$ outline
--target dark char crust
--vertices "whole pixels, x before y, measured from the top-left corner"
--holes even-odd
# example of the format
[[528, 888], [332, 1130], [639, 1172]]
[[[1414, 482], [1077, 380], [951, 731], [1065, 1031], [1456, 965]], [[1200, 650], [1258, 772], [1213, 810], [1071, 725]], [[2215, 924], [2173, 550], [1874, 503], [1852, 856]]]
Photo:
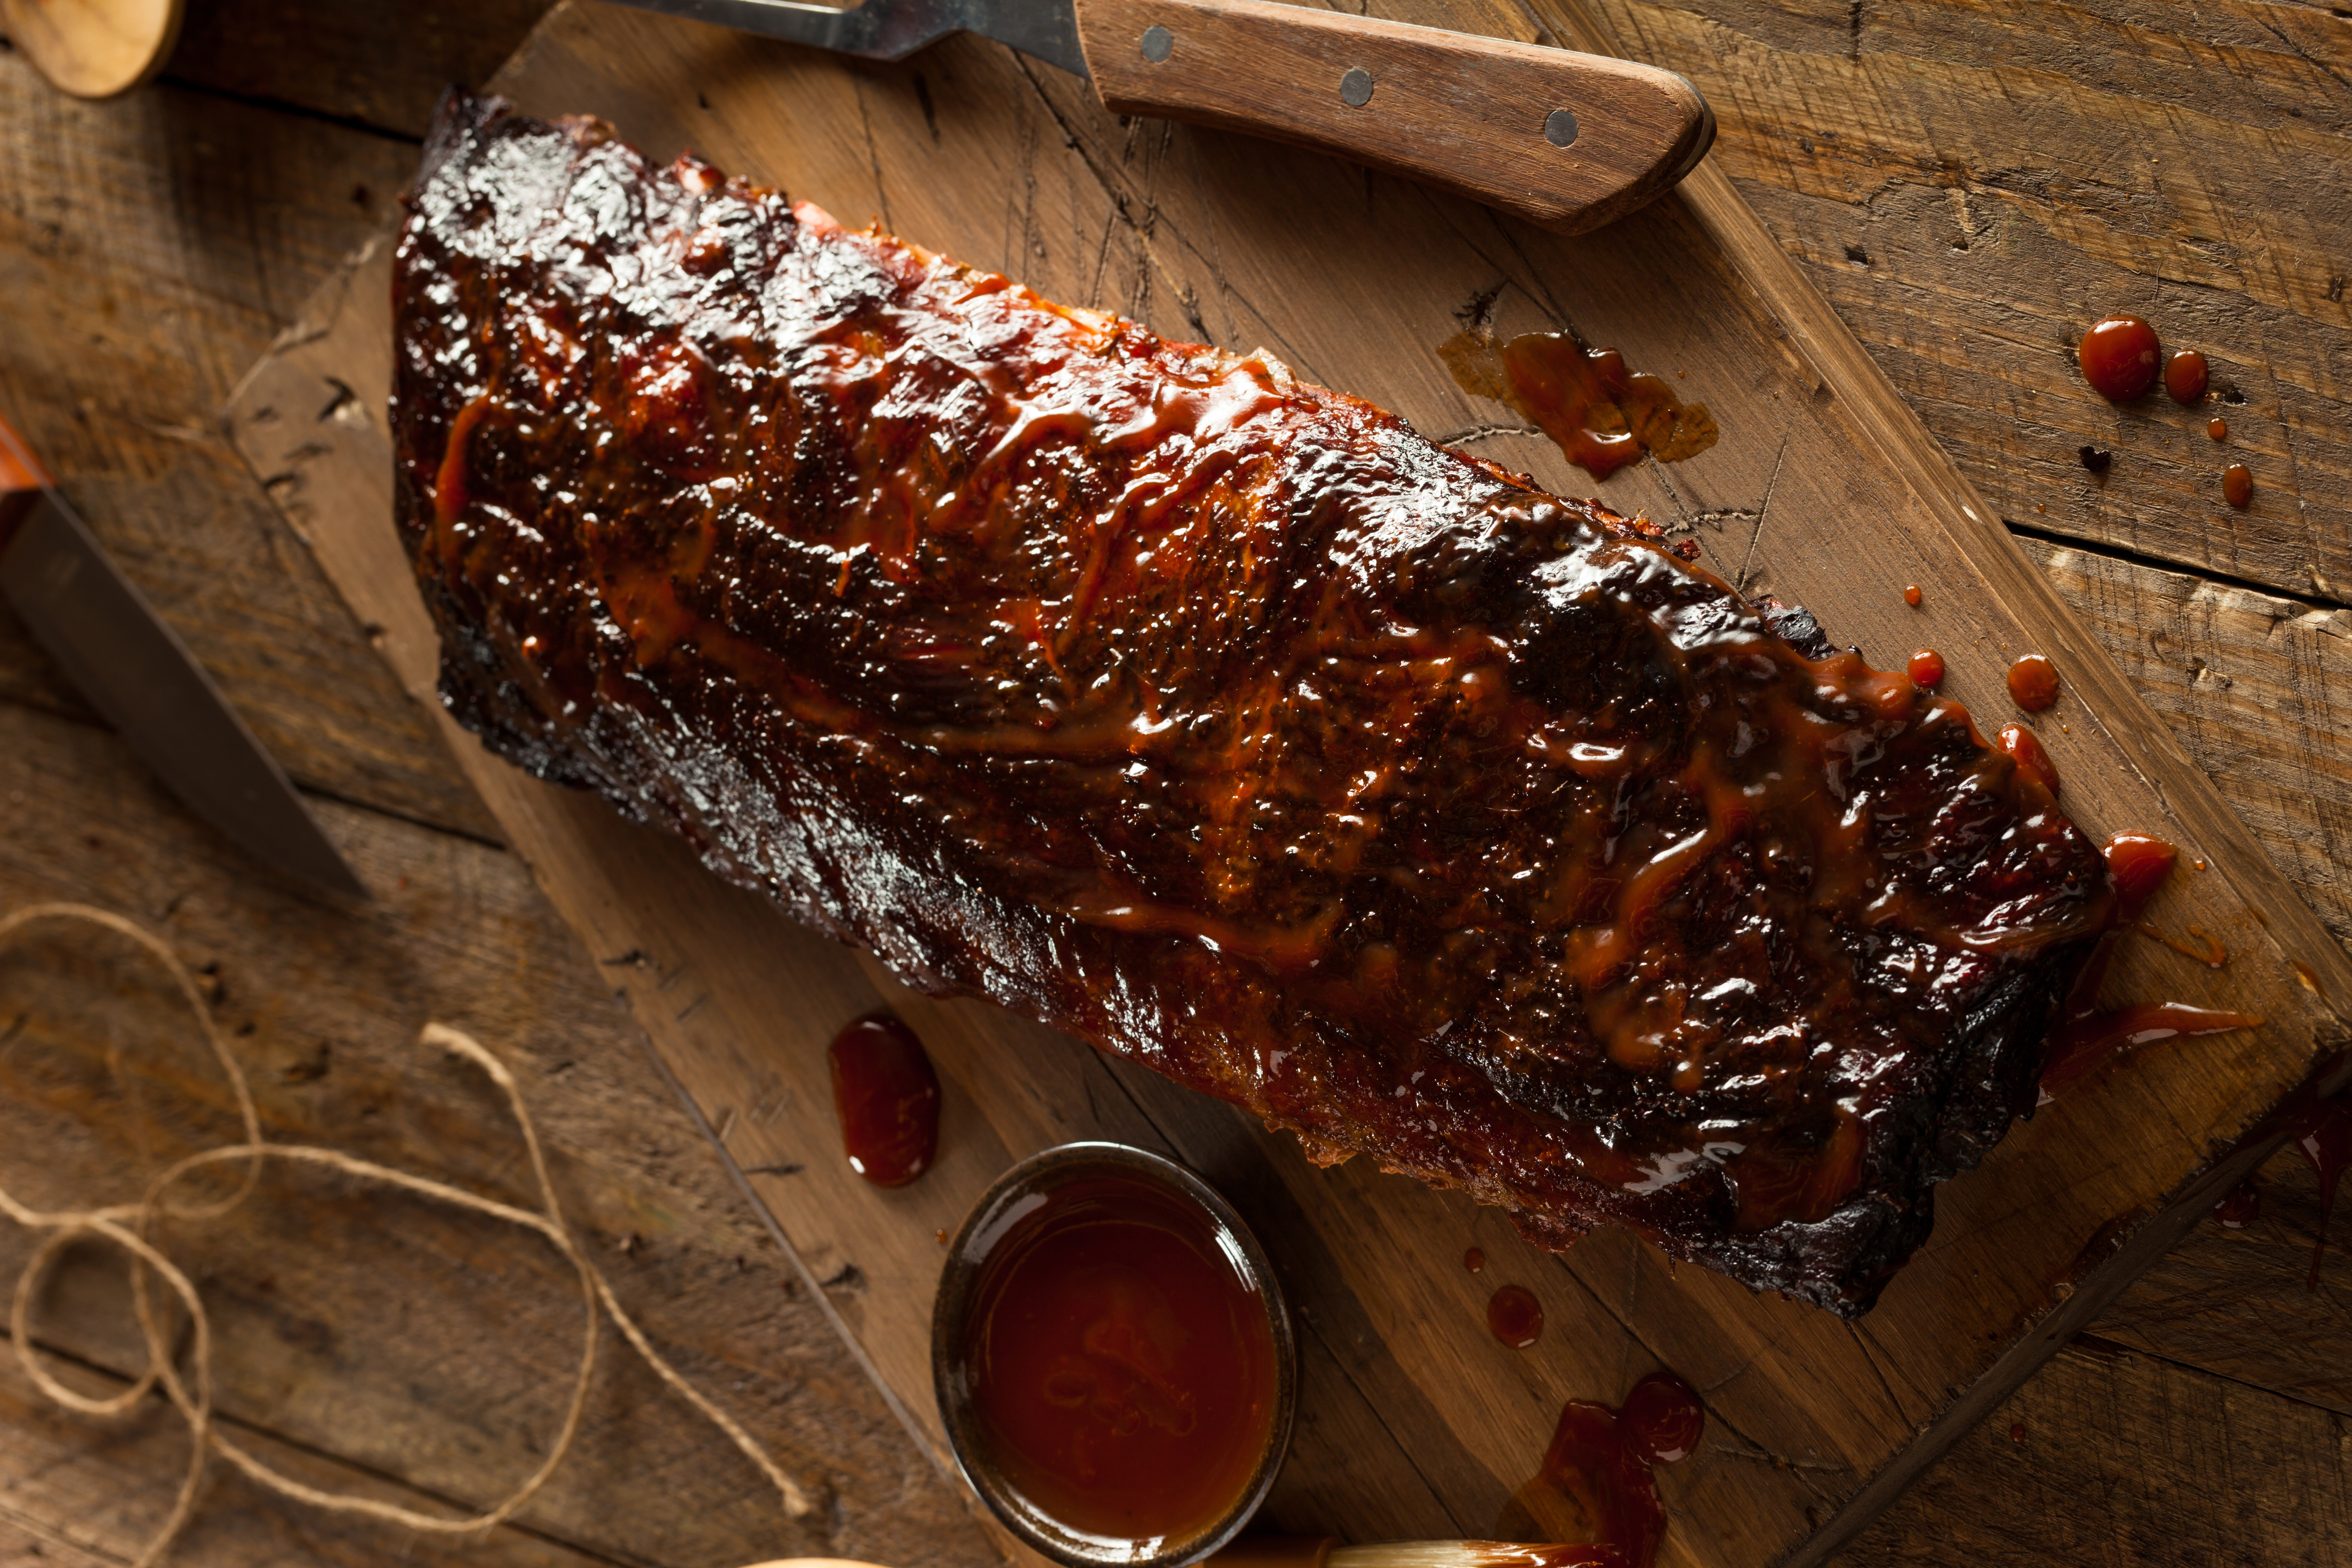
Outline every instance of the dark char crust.
[[983, 995], [1252, 1110], [1327, 1162], [1357, 1155], [1498, 1205], [1546, 1247], [1613, 1223], [1741, 1281], [1857, 1315], [1930, 1232], [1935, 1184], [1974, 1165], [2032, 1101], [2047, 1023], [2114, 901], [2098, 849], [1951, 704], [1835, 651], [1802, 610], [1749, 605], [1642, 523], [1429, 443], [1394, 416], [1255, 357], [1163, 341], [684, 161], [656, 169], [593, 120], [546, 123], [453, 94], [432, 132], [396, 261], [394, 425], [399, 526], [443, 640], [443, 700], [496, 753], [687, 838], [713, 868], [932, 991]]

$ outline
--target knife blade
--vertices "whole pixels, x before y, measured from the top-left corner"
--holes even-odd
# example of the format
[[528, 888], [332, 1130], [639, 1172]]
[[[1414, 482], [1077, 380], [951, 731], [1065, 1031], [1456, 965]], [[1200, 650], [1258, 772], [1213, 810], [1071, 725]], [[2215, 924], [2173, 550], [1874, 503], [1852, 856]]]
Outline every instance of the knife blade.
[[617, 3], [866, 58], [895, 61], [956, 32], [977, 33], [1088, 79], [1111, 111], [1181, 120], [1302, 144], [1455, 192], [1561, 233], [1581, 233], [1636, 209], [1672, 187], [1703, 158], [1716, 133], [1713, 113], [1692, 83], [1675, 73], [1612, 58], [1262, 0], [867, 0], [846, 10], [792, 0], [621, 0]]
[[179, 638], [117, 568], [5, 419], [0, 419], [0, 593], [97, 710], [185, 805], [257, 858], [310, 884], [343, 896], [366, 899], [369, 892], [325, 835], [276, 760], [264, 749]]

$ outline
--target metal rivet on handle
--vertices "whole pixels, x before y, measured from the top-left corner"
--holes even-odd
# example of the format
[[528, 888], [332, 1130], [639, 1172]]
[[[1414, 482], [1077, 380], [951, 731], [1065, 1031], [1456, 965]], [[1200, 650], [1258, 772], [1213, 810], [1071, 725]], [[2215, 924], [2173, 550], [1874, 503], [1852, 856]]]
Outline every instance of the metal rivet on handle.
[[1579, 121], [1570, 110], [1564, 108], [1553, 110], [1544, 122], [1544, 133], [1547, 141], [1556, 147], [1566, 148], [1575, 142], [1580, 132]]
[[1143, 33], [1140, 42], [1141, 52], [1146, 60], [1154, 64], [1165, 62], [1171, 55], [1174, 39], [1172, 33], [1165, 26], [1154, 25]]
[[1363, 108], [1370, 100], [1374, 88], [1374, 79], [1370, 72], [1360, 68], [1349, 69], [1342, 77], [1339, 86], [1339, 95], [1343, 102], [1351, 107]]

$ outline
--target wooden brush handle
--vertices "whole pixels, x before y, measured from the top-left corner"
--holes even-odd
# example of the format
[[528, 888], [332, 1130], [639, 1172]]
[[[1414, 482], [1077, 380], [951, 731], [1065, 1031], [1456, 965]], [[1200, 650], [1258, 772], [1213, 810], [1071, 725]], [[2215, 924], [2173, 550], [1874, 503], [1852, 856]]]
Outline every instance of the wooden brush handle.
[[1598, 226], [1660, 195], [1697, 163], [1714, 139], [1714, 116], [1695, 87], [1677, 74], [1614, 58], [1258, 0], [1075, 0], [1080, 42], [1102, 101], [1115, 111], [1184, 120], [1297, 142], [1464, 194], [1549, 228], [1573, 234]]

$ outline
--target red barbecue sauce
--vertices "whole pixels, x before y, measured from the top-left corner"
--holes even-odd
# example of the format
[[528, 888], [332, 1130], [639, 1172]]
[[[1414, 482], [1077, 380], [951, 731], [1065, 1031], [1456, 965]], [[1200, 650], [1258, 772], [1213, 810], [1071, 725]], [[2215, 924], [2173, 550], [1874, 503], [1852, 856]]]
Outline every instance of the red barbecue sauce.
[[2218, 416], [2210, 419], [2206, 426], [2206, 432], [2210, 439], [2219, 442], [2227, 439], [2229, 428], [2226, 419]]
[[2185, 405], [2194, 405], [2203, 397], [2208, 388], [2210, 374], [2206, 357], [2199, 351], [2189, 350], [2172, 354], [2164, 365], [2163, 381], [2168, 395], [2176, 402]]
[[2038, 653], [2028, 653], [2015, 661], [2007, 673], [2006, 680], [2010, 692], [2019, 707], [2029, 712], [2041, 712], [2053, 705], [2059, 694], [2060, 679], [2053, 664], [2044, 656]]
[[2006, 724], [1997, 732], [1996, 742], [1998, 749], [2013, 759], [2021, 772], [2040, 782], [2054, 799], [2061, 792], [2061, 780], [2054, 763], [2035, 732], [2022, 724]]
[[1704, 1433], [1706, 1413], [1696, 1394], [1680, 1379], [1662, 1371], [1641, 1380], [1617, 1409], [1588, 1401], [1570, 1401], [1564, 1408], [1539, 1472], [1515, 1493], [1497, 1526], [1497, 1535], [1591, 1542], [1595, 1555], [1572, 1561], [1600, 1568], [1650, 1568], [1668, 1522], [1653, 1472], [1654, 1464], [1677, 1462], [1695, 1450]]
[[2238, 1184], [2218, 1203], [2212, 1212], [2213, 1218], [2224, 1228], [2242, 1229], [2250, 1226], [2260, 1216], [2260, 1191], [2250, 1178]]
[[1531, 1291], [1516, 1284], [1500, 1287], [1489, 1300], [1486, 1311], [1487, 1324], [1496, 1340], [1514, 1349], [1526, 1349], [1538, 1342], [1545, 1320], [1540, 1303]]
[[1474, 1247], [1466, 1250], [1464, 1256], [1464, 1266], [1467, 1271], [1475, 1274], [1482, 1271], [1486, 1263], [1486, 1258], [1482, 1249]]
[[1923, 592], [1917, 584], [1906, 584], [1903, 592], [1903, 597], [1907, 606], [1916, 608], [1923, 604]]
[[2114, 923], [2077, 976], [2045, 1051], [2040, 1094], [2045, 1103], [2060, 1089], [2133, 1047], [2171, 1038], [2207, 1035], [2260, 1026], [2262, 1017], [2168, 1002], [2137, 1004], [2106, 1013], [2096, 1010], [2096, 997], [2118, 935], [2137, 923], [2141, 910], [2167, 879], [2178, 858], [2177, 847], [2148, 835], [2129, 833], [2116, 835], [2102, 848], [2119, 891]]
[[983, 1263], [962, 1355], [985, 1442], [1006, 1483], [1042, 1512], [1073, 1530], [1124, 1541], [1184, 1536], [1215, 1522], [1243, 1497], [1269, 1439], [1276, 1405], [1276, 1357], [1265, 1301], [1227, 1259], [1214, 1219], [1181, 1196], [1139, 1177], [1110, 1174], [1075, 1179], [1050, 1192], [993, 1243]]
[[1906, 668], [1909, 678], [1916, 685], [1927, 689], [1938, 688], [1947, 675], [1946, 664], [1941, 655], [1934, 649], [1921, 649], [1911, 656]]
[[2225, 469], [2223, 479], [2223, 495], [2228, 503], [2237, 510], [2244, 510], [2251, 505], [2253, 485], [2250, 469], [2244, 464], [2231, 464]]
[[932, 1164], [938, 1148], [940, 1086], [927, 1053], [910, 1028], [893, 1016], [878, 1015], [858, 1019], [841, 1031], [827, 1050], [835, 1100], [848, 1161], [855, 1171], [877, 1185], [894, 1188], [912, 1182]]
[[2133, 401], [2146, 394], [2157, 382], [2162, 364], [2162, 346], [2156, 331], [2143, 318], [2119, 313], [2093, 323], [2081, 340], [2077, 357], [2087, 383], [2103, 396], [2118, 403]]
[[1465, 391], [1512, 405], [1549, 435], [1568, 457], [1599, 479], [1648, 453], [1664, 463], [1689, 458], [1715, 444], [1719, 429], [1703, 404], [1685, 405], [1661, 376], [1630, 371], [1615, 349], [1587, 350], [1569, 334], [1548, 332], [1522, 334], [1505, 342], [1467, 331], [1440, 346], [1439, 354]]

